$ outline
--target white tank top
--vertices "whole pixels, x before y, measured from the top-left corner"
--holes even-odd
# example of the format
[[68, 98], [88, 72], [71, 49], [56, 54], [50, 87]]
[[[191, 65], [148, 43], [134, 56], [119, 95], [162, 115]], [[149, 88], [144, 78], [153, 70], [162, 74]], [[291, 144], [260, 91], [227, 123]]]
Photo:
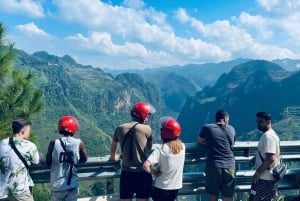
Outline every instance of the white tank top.
[[66, 137], [61, 138], [65, 147], [67, 151], [72, 151], [73, 153], [73, 159], [74, 165], [72, 169], [72, 176], [71, 181], [69, 186], [67, 182], [69, 176], [71, 164], [63, 160], [64, 150], [59, 139], [56, 139], [52, 154], [51, 172], [50, 179], [51, 184], [52, 188], [52, 191], [63, 191], [68, 189], [77, 188], [78, 188], [79, 184], [78, 183], [77, 169], [76, 165], [78, 164], [79, 158], [79, 148], [80, 140], [70, 136]]

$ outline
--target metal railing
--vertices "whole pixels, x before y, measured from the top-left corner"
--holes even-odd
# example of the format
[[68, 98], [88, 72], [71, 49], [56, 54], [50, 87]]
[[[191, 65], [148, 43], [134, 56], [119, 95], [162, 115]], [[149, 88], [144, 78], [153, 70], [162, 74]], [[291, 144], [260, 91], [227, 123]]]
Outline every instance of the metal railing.
[[[178, 194], [183, 195], [191, 195], [204, 194], [205, 178], [204, 168], [206, 159], [205, 156], [205, 147], [196, 143], [186, 143], [186, 149], [185, 164], [183, 180], [183, 187]], [[113, 199], [108, 199], [109, 195], [115, 194], [114, 183], [114, 179], [119, 178], [120, 174], [121, 161], [108, 161], [109, 156], [104, 156], [102, 157], [90, 157], [87, 162], [78, 166], [78, 175], [81, 180], [85, 180], [102, 179], [106, 180], [106, 189], [107, 195], [98, 200], [115, 200]], [[249, 168], [248, 163], [252, 157], [256, 154], [258, 142], [237, 142], [234, 146], [234, 153], [237, 166], [236, 181], [236, 191], [238, 200], [240, 200], [241, 192], [249, 191], [254, 170]], [[297, 179], [300, 174], [300, 167], [297, 169], [297, 162], [300, 161], [300, 141], [281, 141], [281, 154], [283, 161], [288, 163], [289, 167], [287, 174], [279, 183], [279, 190], [285, 190], [298, 189], [299, 187]], [[45, 164], [44, 165], [31, 167], [31, 176], [35, 183], [49, 183], [50, 179], [50, 170]], [[157, 144], [153, 146], [161, 146]]]

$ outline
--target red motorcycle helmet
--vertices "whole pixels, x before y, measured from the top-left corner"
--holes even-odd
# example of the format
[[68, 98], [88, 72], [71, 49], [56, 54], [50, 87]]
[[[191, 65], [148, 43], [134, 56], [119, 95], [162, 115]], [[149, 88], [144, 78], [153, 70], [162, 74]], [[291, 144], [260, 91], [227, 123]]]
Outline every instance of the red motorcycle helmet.
[[180, 136], [181, 132], [181, 127], [180, 125], [174, 118], [170, 117], [164, 117], [160, 119], [161, 123], [161, 136], [163, 139], [170, 140], [175, 140]]
[[146, 121], [145, 120], [149, 114], [154, 114], [155, 112], [155, 108], [151, 105], [149, 103], [143, 102], [140, 102], [136, 103], [133, 107], [131, 111], [131, 116], [141, 119], [142, 121]]
[[61, 117], [58, 123], [58, 130], [60, 134], [64, 134], [62, 133], [67, 132], [74, 134], [73, 135], [77, 132], [78, 126], [78, 122], [76, 118], [72, 116], [64, 116], [62, 117]]

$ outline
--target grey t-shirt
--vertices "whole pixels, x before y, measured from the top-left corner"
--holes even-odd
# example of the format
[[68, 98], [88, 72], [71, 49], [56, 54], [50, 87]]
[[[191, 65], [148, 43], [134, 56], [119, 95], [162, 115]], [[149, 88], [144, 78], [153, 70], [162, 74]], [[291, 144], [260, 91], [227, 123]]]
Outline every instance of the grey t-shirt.
[[205, 139], [206, 140], [207, 160], [206, 165], [209, 167], [227, 168], [231, 169], [235, 169], [235, 161], [232, 149], [232, 145], [234, 144], [235, 138], [235, 130], [231, 125], [225, 124], [227, 125], [217, 124], [206, 124], [202, 129], [199, 135], [200, 137]]

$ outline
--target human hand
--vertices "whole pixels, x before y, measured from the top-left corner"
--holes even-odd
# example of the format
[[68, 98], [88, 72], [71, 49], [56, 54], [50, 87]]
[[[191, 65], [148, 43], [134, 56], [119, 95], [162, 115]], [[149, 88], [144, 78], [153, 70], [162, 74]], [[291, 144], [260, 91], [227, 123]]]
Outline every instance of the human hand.
[[118, 161], [119, 159], [119, 155], [117, 154], [113, 155], [112, 154], [109, 158], [110, 161]]
[[46, 159], [43, 154], [44, 153], [39, 152], [39, 165], [44, 164], [46, 164]]
[[160, 171], [160, 167], [158, 166], [154, 166], [154, 168], [151, 168], [151, 175], [152, 173], [155, 177], [159, 177], [160, 176], [162, 172]]
[[159, 170], [151, 170], [151, 174], [152, 174], [156, 177], [158, 177], [163, 173]]
[[255, 156], [250, 159], [248, 164], [249, 168], [251, 168], [255, 167], [256, 156], [255, 158]]
[[253, 174], [253, 179], [252, 179], [254, 184], [258, 183], [260, 175], [257, 171], [256, 171], [254, 175]]

